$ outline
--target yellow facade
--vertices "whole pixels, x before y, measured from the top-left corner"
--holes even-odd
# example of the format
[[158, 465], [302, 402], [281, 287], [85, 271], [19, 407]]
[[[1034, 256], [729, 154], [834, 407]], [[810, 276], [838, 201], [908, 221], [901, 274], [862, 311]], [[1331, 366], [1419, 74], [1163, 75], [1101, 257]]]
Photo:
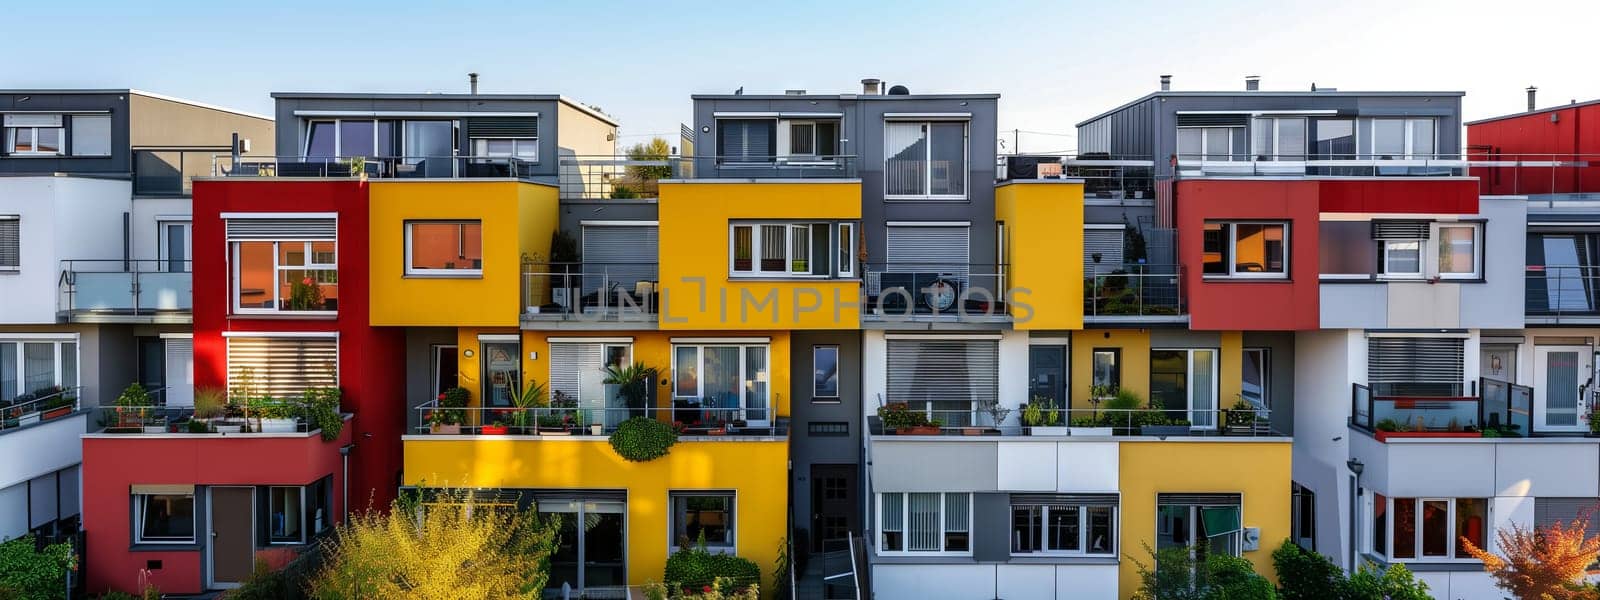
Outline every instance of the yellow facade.
[[[1237, 493], [1242, 495], [1242, 526], [1260, 528], [1260, 549], [1241, 554], [1254, 564], [1256, 572], [1276, 581], [1276, 573], [1271, 560], [1271, 551], [1291, 535], [1291, 441], [1287, 438], [1276, 438], [1271, 441], [1127, 441], [1120, 443], [1121, 553], [1150, 565], [1152, 561], [1144, 546], [1156, 547], [1157, 495], [1161, 493]], [[1137, 565], [1125, 558], [1119, 566], [1119, 588], [1129, 593], [1139, 588]]]
[[788, 440], [783, 438], [732, 438], [721, 440], [684, 440], [673, 446], [667, 456], [639, 464], [621, 459], [603, 438], [476, 437], [418, 436], [404, 440], [405, 485], [560, 490], [627, 490], [627, 582], [633, 586], [661, 580], [669, 548], [669, 493], [673, 491], [731, 490], [735, 493], [736, 554], [755, 561], [763, 570], [762, 584], [770, 582], [778, 550], [787, 534], [787, 516]]
[[[523, 257], [545, 257], [558, 219], [558, 192], [554, 186], [511, 181], [430, 180], [384, 181], [370, 183], [370, 324], [376, 326], [517, 326], [521, 309], [521, 264]], [[474, 220], [482, 222], [482, 274], [468, 277], [406, 276], [406, 222], [428, 220]]]
[[1013, 301], [1008, 307], [1015, 330], [1070, 330], [1083, 328], [1083, 269], [1081, 261], [1071, 259], [1083, 252], [1083, 183], [1069, 180], [1043, 181], [1009, 181], [996, 188], [996, 220], [1003, 224], [1004, 240], [1002, 261], [1007, 276], [1005, 286]]
[[[1093, 382], [1093, 351], [1105, 349], [1120, 350], [1120, 388], [1133, 392], [1148, 403], [1150, 396], [1150, 363], [1151, 337], [1147, 329], [1092, 329], [1073, 332], [1071, 348], [1071, 409], [1090, 409], [1090, 388]], [[1240, 399], [1242, 388], [1242, 363], [1243, 337], [1241, 331], [1220, 332], [1220, 346], [1218, 354], [1219, 393], [1218, 408], [1227, 409]]]
[[861, 192], [859, 180], [821, 180], [809, 182], [756, 182], [717, 180], [662, 182], [658, 207], [661, 297], [659, 327], [664, 330], [858, 329], [861, 282], [857, 279], [744, 279], [731, 277], [730, 221], [739, 220], [801, 221], [806, 220], [859, 220], [861, 216]]

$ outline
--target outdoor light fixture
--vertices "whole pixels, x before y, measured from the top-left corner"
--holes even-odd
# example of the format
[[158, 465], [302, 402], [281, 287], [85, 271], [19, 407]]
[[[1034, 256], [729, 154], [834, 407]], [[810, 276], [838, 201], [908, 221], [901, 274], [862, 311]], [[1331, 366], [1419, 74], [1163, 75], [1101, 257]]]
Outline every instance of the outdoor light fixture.
[[474, 352], [471, 348], [463, 350], [463, 356], [469, 358], [474, 357]]

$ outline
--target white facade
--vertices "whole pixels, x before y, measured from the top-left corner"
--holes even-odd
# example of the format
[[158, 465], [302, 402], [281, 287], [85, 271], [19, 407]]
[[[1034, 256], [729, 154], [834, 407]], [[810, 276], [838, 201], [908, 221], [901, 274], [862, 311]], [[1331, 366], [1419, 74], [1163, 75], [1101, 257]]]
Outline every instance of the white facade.
[[85, 430], [88, 417], [86, 412], [0, 432], [0, 454], [12, 459], [0, 462], [0, 541], [15, 538], [42, 524], [47, 514], [52, 521], [58, 513], [63, 516], [76, 514], [81, 503], [76, 467], [82, 460], [81, 436]]
[[984, 600], [1003, 598], [1010, 600], [1053, 600], [1118, 598], [1118, 565], [1027, 565], [1005, 564], [949, 565], [923, 564], [879, 564], [872, 567], [873, 597], [879, 600], [919, 600], [933, 598]]
[[0, 324], [53, 324], [57, 322], [59, 283], [64, 259], [117, 259], [123, 257], [123, 218], [131, 209], [131, 182], [127, 180], [59, 176], [0, 177], [0, 214], [20, 217], [20, 270], [0, 274], [0, 298], [6, 298], [6, 307], [0, 314]]

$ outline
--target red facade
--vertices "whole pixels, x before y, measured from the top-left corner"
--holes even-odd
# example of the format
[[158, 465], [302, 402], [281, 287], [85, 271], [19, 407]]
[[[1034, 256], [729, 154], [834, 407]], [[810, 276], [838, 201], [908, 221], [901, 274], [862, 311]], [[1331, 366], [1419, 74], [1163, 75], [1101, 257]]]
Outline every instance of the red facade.
[[[1180, 181], [1177, 185], [1176, 206], [1180, 263], [1185, 265], [1183, 278], [1190, 311], [1190, 330], [1298, 330], [1319, 328], [1318, 238], [1319, 208], [1317, 180], [1241, 180], [1201, 179]], [[1288, 278], [1275, 280], [1214, 279], [1202, 277], [1204, 224], [1208, 221], [1230, 221], [1265, 220], [1289, 222]]]
[[1524, 166], [1473, 167], [1471, 174], [1480, 178], [1483, 194], [1491, 195], [1600, 192], [1600, 101], [1590, 102], [1474, 123], [1467, 126], [1467, 147], [1471, 159], [1477, 161], [1545, 161], [1554, 160], [1591, 162], [1589, 168]]
[[[224, 332], [338, 332], [338, 373], [344, 411], [354, 413], [355, 447], [351, 453], [351, 497], [362, 499], [356, 504], [383, 507], [396, 495], [402, 461], [401, 436], [405, 428], [404, 389], [404, 333], [400, 328], [378, 328], [369, 325], [369, 221], [367, 184], [361, 181], [228, 180], [195, 182], [193, 212], [195, 386], [227, 387], [227, 348]], [[333, 213], [337, 215], [337, 263], [341, 301], [336, 316], [315, 319], [231, 314], [231, 271], [223, 214], [244, 212], [287, 213]]]
[[1318, 203], [1322, 213], [1335, 213], [1462, 215], [1478, 213], [1478, 192], [1476, 183], [1468, 179], [1456, 178], [1388, 178], [1384, 179], [1340, 179], [1318, 180]]

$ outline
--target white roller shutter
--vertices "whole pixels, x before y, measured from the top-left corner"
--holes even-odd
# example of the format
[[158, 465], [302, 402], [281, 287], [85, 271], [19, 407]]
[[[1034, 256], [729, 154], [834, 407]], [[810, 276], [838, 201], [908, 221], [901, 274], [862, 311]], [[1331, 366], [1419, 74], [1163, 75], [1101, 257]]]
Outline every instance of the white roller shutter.
[[[930, 408], [937, 411], [967, 411], [998, 398], [998, 341], [954, 339], [898, 340], [887, 341], [887, 402], [906, 402], [916, 409]], [[960, 414], [940, 412], [932, 416], [948, 425], [967, 423]]]
[[887, 282], [874, 277], [872, 293], [878, 293], [877, 287], [892, 287], [904, 284], [911, 288], [910, 281], [902, 281], [906, 275], [915, 275], [916, 284], [925, 284], [927, 279], [935, 276], [948, 277], [958, 280], [964, 288], [968, 281], [970, 254], [970, 226], [887, 226], [886, 231], [886, 257], [883, 273], [898, 275]]
[[165, 402], [168, 407], [192, 407], [194, 386], [193, 349], [193, 338], [164, 338], [165, 367]]
[[1368, 341], [1368, 380], [1375, 395], [1408, 395], [1439, 396], [1460, 395], [1464, 374], [1464, 339], [1454, 338], [1370, 337]]
[[[589, 294], [613, 283], [630, 293], [637, 291], [638, 281], [656, 281], [656, 264], [658, 255], [658, 227], [654, 225], [583, 225], [582, 230], [582, 245], [584, 293]], [[608, 301], [615, 304], [615, 297]]]
[[309, 241], [336, 240], [336, 219], [330, 218], [227, 218], [226, 223], [226, 236], [229, 241], [262, 240], [270, 241], [297, 240]]
[[330, 337], [228, 337], [228, 368], [230, 389], [243, 385], [246, 374], [250, 376], [254, 392], [276, 398], [299, 397], [305, 390], [317, 387], [333, 387], [337, 385], [337, 339]]
[[601, 368], [601, 345], [592, 343], [574, 343], [563, 342], [550, 344], [550, 366], [549, 389], [551, 397], [558, 391], [580, 401], [587, 400], [582, 394], [584, 379], [596, 377]]
[[[1104, 273], [1110, 273], [1123, 265], [1124, 232], [1123, 228], [1109, 229], [1097, 229], [1084, 230], [1083, 272], [1086, 277]], [[1096, 253], [1102, 255], [1098, 263], [1093, 259]]]
[[20, 267], [20, 218], [10, 216], [0, 216], [0, 269], [13, 270]]

